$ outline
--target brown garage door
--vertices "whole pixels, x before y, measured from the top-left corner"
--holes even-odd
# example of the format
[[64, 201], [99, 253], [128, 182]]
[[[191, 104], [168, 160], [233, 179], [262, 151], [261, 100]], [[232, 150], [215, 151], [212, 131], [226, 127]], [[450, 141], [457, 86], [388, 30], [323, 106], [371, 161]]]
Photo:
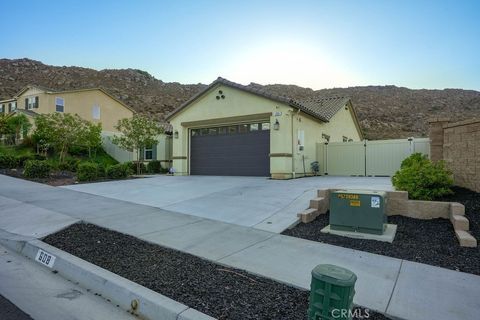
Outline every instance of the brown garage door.
[[248, 176], [270, 176], [270, 162], [269, 158], [270, 144], [270, 128], [269, 123], [253, 123], [224, 127], [204, 128], [191, 130], [190, 174], [195, 175]]

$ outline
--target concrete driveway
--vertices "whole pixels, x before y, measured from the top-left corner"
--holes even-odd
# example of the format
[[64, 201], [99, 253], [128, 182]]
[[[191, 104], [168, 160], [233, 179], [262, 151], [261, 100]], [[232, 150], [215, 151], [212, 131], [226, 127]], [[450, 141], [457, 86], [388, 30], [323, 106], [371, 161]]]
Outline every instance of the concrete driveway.
[[331, 176], [313, 177], [290, 180], [274, 180], [258, 177], [181, 176], [156, 176], [148, 178], [65, 186], [64, 188], [164, 209], [171, 211], [255, 228], [275, 232], [280, 232], [297, 222], [296, 214], [307, 208], [310, 200], [316, 196], [315, 191], [322, 188], [348, 188], [361, 189], [392, 190], [390, 178], [378, 177], [337, 177]]

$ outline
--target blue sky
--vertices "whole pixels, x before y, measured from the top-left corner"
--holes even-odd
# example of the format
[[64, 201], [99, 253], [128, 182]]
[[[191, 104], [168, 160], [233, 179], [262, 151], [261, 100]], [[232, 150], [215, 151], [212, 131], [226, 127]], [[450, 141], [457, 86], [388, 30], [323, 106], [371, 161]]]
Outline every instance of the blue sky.
[[280, 83], [295, 84], [315, 89], [363, 85], [395, 85], [413, 88], [460, 88], [480, 90], [480, 1], [352, 1], [247, 1], [186, 1], [107, 0], [57, 1], [19, 1], [1, 0], [0, 5], [0, 58], [19, 58], [26, 57], [54, 65], [75, 65], [97, 69], [112, 68], [134, 68], [146, 70], [158, 79], [186, 83], [211, 83], [218, 75], [242, 83]]

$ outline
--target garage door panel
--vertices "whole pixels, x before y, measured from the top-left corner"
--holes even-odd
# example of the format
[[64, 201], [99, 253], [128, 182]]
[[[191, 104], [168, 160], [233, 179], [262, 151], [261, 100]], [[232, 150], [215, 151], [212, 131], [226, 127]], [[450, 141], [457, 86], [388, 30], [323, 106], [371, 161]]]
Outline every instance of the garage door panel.
[[191, 174], [198, 175], [226, 175], [249, 176], [268, 176], [270, 171], [269, 169], [270, 131], [256, 131], [258, 132], [241, 133], [225, 135], [191, 136]]

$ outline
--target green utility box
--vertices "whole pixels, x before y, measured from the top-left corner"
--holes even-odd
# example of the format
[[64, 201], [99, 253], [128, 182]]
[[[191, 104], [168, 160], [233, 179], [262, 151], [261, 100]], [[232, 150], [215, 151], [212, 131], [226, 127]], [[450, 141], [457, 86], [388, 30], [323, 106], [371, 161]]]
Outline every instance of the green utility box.
[[354, 288], [357, 278], [355, 274], [349, 270], [338, 266], [326, 264], [322, 264], [315, 267], [312, 271], [311, 289], [310, 296], [308, 314], [308, 320], [317, 320], [343, 319], [351, 320], [351, 312], [353, 305], [353, 299], [355, 292]]
[[386, 192], [365, 190], [339, 190], [330, 193], [330, 226], [331, 230], [336, 230], [376, 234], [383, 234], [386, 227], [387, 219], [385, 212], [386, 198]]

